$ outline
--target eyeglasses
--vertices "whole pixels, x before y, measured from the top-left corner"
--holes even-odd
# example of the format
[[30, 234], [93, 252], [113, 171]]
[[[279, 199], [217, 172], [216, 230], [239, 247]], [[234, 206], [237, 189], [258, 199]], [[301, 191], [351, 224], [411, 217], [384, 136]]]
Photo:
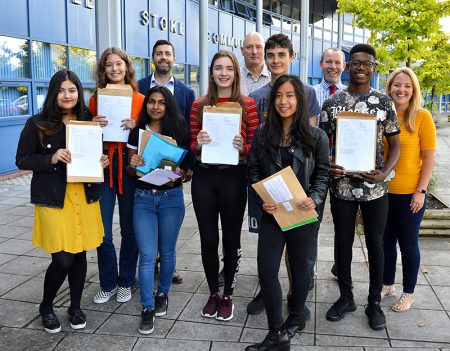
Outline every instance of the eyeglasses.
[[369, 69], [370, 69], [377, 65], [375, 62], [367, 61], [360, 61], [356, 60], [354, 61], [350, 61], [349, 63], [350, 67], [356, 69], [363, 65], [364, 68]]

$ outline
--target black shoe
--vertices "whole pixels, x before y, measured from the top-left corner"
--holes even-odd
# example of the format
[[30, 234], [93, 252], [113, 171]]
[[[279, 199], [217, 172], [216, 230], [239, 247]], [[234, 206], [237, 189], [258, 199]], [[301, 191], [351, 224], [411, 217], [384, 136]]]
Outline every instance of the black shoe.
[[69, 307], [67, 311], [71, 328], [76, 330], [85, 328], [86, 324], [86, 315], [80, 310], [82, 309], [76, 309], [72, 311]]
[[224, 286], [225, 282], [224, 271], [223, 269], [219, 272], [218, 279], [218, 286], [220, 287]]
[[44, 328], [45, 331], [49, 333], [58, 333], [61, 329], [61, 325], [59, 321], [52, 308], [44, 310], [40, 304], [39, 308], [39, 312], [42, 320], [42, 324]]
[[173, 274], [172, 283], [175, 284], [179, 284], [183, 283], [183, 279], [181, 275], [175, 270]]
[[338, 271], [336, 263], [334, 263], [331, 269], [331, 272], [334, 277], [338, 278]]
[[328, 311], [326, 315], [327, 320], [332, 321], [338, 321], [345, 317], [346, 312], [352, 312], [356, 310], [356, 306], [353, 300], [348, 300], [342, 297], [340, 297], [333, 305]]
[[282, 329], [278, 331], [270, 331], [262, 343], [258, 344], [254, 344], [246, 347], [245, 351], [290, 351], [290, 340], [286, 330]]
[[163, 316], [167, 314], [168, 302], [168, 296], [163, 293], [160, 293], [155, 296], [155, 308], [154, 313], [155, 311], [155, 316]]
[[295, 335], [298, 331], [302, 331], [305, 327], [306, 323], [305, 317], [302, 312], [302, 314], [298, 315], [290, 314], [289, 315], [284, 324], [283, 327], [287, 332], [289, 338], [291, 338], [295, 336]]
[[384, 329], [386, 325], [386, 321], [385, 316], [380, 306], [380, 302], [371, 302], [373, 303], [369, 303], [366, 307], [365, 312], [369, 319], [369, 325], [372, 329], [376, 330], [380, 330]]
[[141, 314], [141, 320], [138, 331], [142, 334], [146, 335], [151, 334], [154, 330], [154, 324], [155, 314], [153, 310], [151, 311], [144, 309]]
[[250, 302], [247, 306], [247, 313], [250, 314], [259, 314], [263, 312], [265, 308], [264, 305], [263, 297], [262, 296], [262, 292], [260, 291]]

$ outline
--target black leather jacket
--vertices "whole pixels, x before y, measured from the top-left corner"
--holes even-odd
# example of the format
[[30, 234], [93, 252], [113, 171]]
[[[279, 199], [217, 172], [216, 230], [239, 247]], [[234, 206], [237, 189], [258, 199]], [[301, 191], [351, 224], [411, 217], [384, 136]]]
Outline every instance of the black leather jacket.
[[[329, 175], [328, 139], [324, 131], [314, 126], [312, 128], [313, 137], [316, 142], [312, 155], [306, 155], [300, 147], [290, 147], [289, 151], [293, 156], [293, 170], [307, 195], [313, 199], [319, 209], [325, 198], [328, 187]], [[281, 170], [281, 155], [279, 152], [275, 160], [271, 158], [261, 149], [260, 138], [261, 129], [264, 128], [264, 123], [256, 129], [250, 153], [249, 164], [249, 179], [252, 184], [257, 182]]]
[[[51, 160], [53, 155], [58, 149], [66, 147], [66, 134], [64, 126], [59, 133], [51, 136], [44, 136], [42, 144], [39, 138], [39, 129], [36, 124], [40, 115], [35, 115], [28, 119], [21, 133], [16, 154], [16, 164], [19, 169], [26, 170], [32, 170], [33, 174], [31, 182], [31, 203], [50, 207], [63, 208], [66, 188], [66, 165], [62, 162], [52, 165]], [[84, 185], [87, 202], [91, 203], [99, 200], [100, 198], [96, 184], [86, 183]]]

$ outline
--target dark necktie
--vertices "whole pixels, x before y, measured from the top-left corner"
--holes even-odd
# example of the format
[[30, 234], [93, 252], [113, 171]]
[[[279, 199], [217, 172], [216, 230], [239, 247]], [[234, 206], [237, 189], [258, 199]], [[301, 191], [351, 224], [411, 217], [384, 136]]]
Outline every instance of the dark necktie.
[[331, 85], [330, 84], [329, 89], [330, 96], [334, 94], [337, 90], [337, 86], [335, 85]]

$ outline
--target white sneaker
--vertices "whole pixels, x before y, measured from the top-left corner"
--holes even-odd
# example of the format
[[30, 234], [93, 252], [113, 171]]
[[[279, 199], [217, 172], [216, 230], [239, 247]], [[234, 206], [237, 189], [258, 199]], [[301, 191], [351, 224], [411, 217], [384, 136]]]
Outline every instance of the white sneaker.
[[110, 298], [116, 294], [117, 292], [117, 287], [114, 288], [114, 289], [108, 292], [101, 290], [98, 292], [96, 294], [93, 299], [93, 302], [99, 304], [104, 303], [110, 300]]
[[131, 288], [119, 287], [118, 286], [117, 295], [117, 302], [122, 303], [126, 302], [130, 300], [131, 300]]

